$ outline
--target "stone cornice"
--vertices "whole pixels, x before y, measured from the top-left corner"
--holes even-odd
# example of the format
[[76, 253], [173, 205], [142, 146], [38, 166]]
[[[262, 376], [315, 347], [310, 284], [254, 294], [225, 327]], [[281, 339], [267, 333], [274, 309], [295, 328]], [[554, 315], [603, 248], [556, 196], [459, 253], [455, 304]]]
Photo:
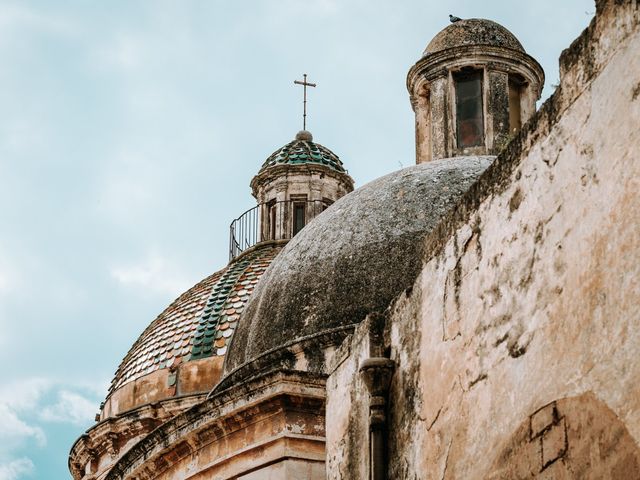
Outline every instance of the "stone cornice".
[[345, 172], [339, 172], [327, 166], [318, 164], [309, 163], [299, 165], [283, 164], [275, 165], [268, 168], [253, 177], [250, 184], [254, 197], [257, 197], [257, 190], [262, 186], [274, 180], [279, 177], [290, 175], [311, 175], [315, 173], [333, 178], [344, 184], [345, 188], [349, 191], [353, 190], [354, 182], [350, 175]]
[[508, 48], [489, 46], [460, 46], [446, 49], [423, 57], [412, 66], [407, 75], [406, 86], [412, 98], [422, 78], [429, 81], [447, 74], [448, 70], [452, 68], [459, 68], [467, 65], [480, 64], [491, 64], [493, 69], [517, 72], [524, 75], [527, 80], [538, 87], [537, 95], [539, 99], [544, 82], [544, 71], [538, 62], [528, 54]]
[[173, 398], [158, 402], [149, 403], [122, 413], [114, 417], [110, 417], [94, 425], [75, 441], [70, 451], [68, 465], [73, 476], [77, 479], [82, 478], [82, 469], [91, 461], [98, 460], [107, 454], [116, 459], [125, 444], [136, 437], [143, 437], [163, 423], [185, 409], [189, 408], [204, 399], [206, 395], [201, 393]]
[[282, 370], [256, 377], [247, 382], [225, 390], [169, 420], [135, 445], [117, 461], [106, 476], [104, 480], [122, 480], [134, 476], [138, 480], [152, 479], [156, 473], [169, 467], [167, 458], [178, 460], [226, 435], [231, 431], [244, 428], [243, 422], [252, 420], [255, 416], [268, 411], [278, 404], [293, 402], [297, 408], [310, 408], [316, 412], [324, 408], [325, 386], [325, 376], [297, 371], [286, 371]]
[[[212, 396], [233, 386], [241, 384], [248, 381], [254, 376], [256, 371], [275, 370], [279, 368], [285, 368], [298, 354], [311, 346], [315, 348], [341, 345], [345, 337], [352, 333], [357, 324], [351, 324], [326, 330], [304, 337], [294, 339], [282, 345], [267, 351], [247, 361], [225, 374], [210, 395]], [[321, 374], [327, 374], [326, 369]]]

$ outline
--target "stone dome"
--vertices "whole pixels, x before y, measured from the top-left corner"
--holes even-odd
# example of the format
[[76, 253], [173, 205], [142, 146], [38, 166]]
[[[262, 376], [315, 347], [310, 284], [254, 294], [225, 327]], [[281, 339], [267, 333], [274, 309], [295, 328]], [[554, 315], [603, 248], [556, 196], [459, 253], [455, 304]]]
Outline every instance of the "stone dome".
[[[275, 245], [265, 245], [238, 257], [223, 269], [206, 278], [182, 294], [147, 327], [130, 349], [117, 370], [110, 386], [108, 399], [137, 380], [143, 380], [152, 374], [162, 370], [166, 372], [193, 361], [225, 356], [229, 342], [236, 328], [238, 320], [255, 286], [268, 266], [282, 247]], [[139, 392], [132, 395], [137, 398], [119, 399], [119, 406], [110, 406], [111, 414], [147, 402], [150, 398]], [[211, 388], [216, 378], [199, 382], [206, 390]], [[154, 402], [163, 399], [161, 393], [153, 397]]]
[[398, 294], [413, 284], [420, 270], [425, 236], [432, 231], [446, 212], [453, 208], [460, 197], [487, 167], [494, 157], [458, 157], [435, 161], [403, 169], [378, 179], [341, 198], [294, 237], [273, 262], [248, 302], [225, 360], [224, 373], [228, 374], [264, 354], [304, 338], [361, 321], [370, 313], [383, 311]]
[[497, 23], [489, 20], [472, 18], [456, 22], [451, 24], [439, 32], [429, 43], [423, 53], [423, 56], [454, 47], [480, 45], [507, 48], [525, 53], [525, 51], [518, 39], [508, 30], [504, 27]]
[[313, 138], [310, 132], [305, 130], [298, 132], [295, 139], [277, 150], [267, 158], [261, 167], [259, 174], [270, 167], [283, 164], [295, 165], [308, 164], [317, 164], [327, 166], [334, 170], [344, 173], [346, 172], [342, 162], [337, 155], [327, 148], [319, 144], [313, 142]]

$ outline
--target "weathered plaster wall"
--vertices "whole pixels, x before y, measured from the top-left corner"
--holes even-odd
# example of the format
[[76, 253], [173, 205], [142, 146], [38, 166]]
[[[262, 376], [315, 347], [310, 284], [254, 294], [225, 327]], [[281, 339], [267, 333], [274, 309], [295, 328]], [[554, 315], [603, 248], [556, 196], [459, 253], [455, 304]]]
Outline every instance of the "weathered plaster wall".
[[294, 479], [317, 480], [325, 480], [325, 475], [324, 462], [312, 463], [295, 459], [287, 459], [252, 472], [245, 475], [238, 476], [236, 480], [287, 480]]
[[130, 382], [113, 392], [106, 400], [101, 412], [101, 420], [121, 414], [139, 406], [173, 397], [202, 393], [207, 393], [217, 384], [221, 376], [224, 357], [220, 356], [215, 356], [183, 363], [176, 368], [158, 370]]
[[[398, 297], [390, 312], [387, 346], [397, 366], [390, 393], [389, 478], [637, 478], [640, 474], [640, 273], [640, 140], [640, 45], [638, 3], [627, 1], [597, 1], [598, 15], [587, 31], [561, 56], [561, 87], [462, 199], [462, 205], [429, 236], [423, 272], [412, 290]], [[327, 452], [328, 465], [353, 454], [344, 438], [364, 428], [362, 415], [349, 415], [346, 405], [334, 414], [331, 405], [362, 391], [356, 365], [365, 350], [356, 335], [349, 345], [350, 355], [328, 379]], [[361, 478], [359, 469], [334, 474], [328, 478]], [[366, 455], [366, 436], [359, 437]], [[358, 403], [368, 400], [357, 394]]]
[[384, 326], [385, 317], [374, 314], [365, 319], [335, 353], [333, 360], [328, 366], [329, 376], [327, 383], [327, 418], [326, 441], [328, 446], [326, 461], [327, 479], [334, 480], [356, 478], [368, 479], [369, 394], [358, 368], [365, 359], [382, 355], [382, 341], [378, 339]]
[[[640, 113], [640, 39], [637, 7], [630, 2], [601, 2], [597, 21], [562, 58], [563, 74], [561, 90], [521, 139], [522, 158], [514, 158], [515, 148], [502, 155], [479, 182], [492, 186], [476, 208], [469, 209], [466, 221], [448, 223], [453, 233], [445, 242], [432, 235], [432, 253], [421, 275], [419, 325], [414, 325], [414, 302], [408, 298], [391, 323], [392, 356], [400, 368], [393, 387], [392, 450], [389, 478], [528, 478], [539, 474], [546, 478], [633, 478], [640, 475], [640, 247], [640, 165], [638, 161]], [[405, 340], [412, 334], [419, 335], [419, 346]], [[411, 402], [406, 393], [413, 390], [420, 393]]]

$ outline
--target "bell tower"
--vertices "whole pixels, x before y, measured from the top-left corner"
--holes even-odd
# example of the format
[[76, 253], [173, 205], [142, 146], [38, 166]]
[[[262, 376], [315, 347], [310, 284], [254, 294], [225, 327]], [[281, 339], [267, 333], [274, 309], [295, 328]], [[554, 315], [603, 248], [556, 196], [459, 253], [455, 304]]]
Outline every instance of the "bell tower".
[[338, 199], [353, 190], [354, 183], [338, 156], [326, 147], [314, 142], [312, 134], [306, 129], [307, 109], [307, 87], [316, 87], [315, 83], [308, 82], [306, 73], [302, 81], [296, 80], [295, 84], [303, 86], [303, 129], [296, 134], [294, 140], [280, 148], [267, 158], [257, 174], [251, 181], [252, 194], [259, 204], [233, 221], [230, 227], [230, 260], [234, 258], [255, 245], [270, 242], [286, 242], [298, 233], [304, 226]]
[[491, 20], [477, 19], [460, 20], [454, 18], [453, 23], [438, 33], [427, 46], [422, 57], [408, 72], [407, 86], [415, 115], [416, 163], [422, 163], [441, 158], [471, 155], [496, 155], [534, 113], [536, 100], [540, 98], [544, 80], [544, 71], [535, 59], [527, 54], [517, 38], [505, 28]]
[[311, 132], [304, 130], [296, 134], [295, 139], [269, 156], [258, 173], [251, 182], [252, 192], [258, 203], [259, 213], [259, 241], [288, 240], [294, 236], [312, 219], [323, 211], [335, 201], [353, 190], [353, 182], [337, 155], [327, 148], [314, 142]]

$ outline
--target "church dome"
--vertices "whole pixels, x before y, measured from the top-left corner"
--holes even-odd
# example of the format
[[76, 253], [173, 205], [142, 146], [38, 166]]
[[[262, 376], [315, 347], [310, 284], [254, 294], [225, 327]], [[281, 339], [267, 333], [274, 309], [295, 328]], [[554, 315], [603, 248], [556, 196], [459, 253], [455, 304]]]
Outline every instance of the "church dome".
[[[305, 338], [362, 321], [368, 313], [384, 311], [394, 297], [413, 284], [420, 270], [425, 236], [434, 229], [446, 212], [452, 209], [461, 196], [492, 161], [493, 157], [459, 157], [440, 160], [407, 168], [375, 180], [340, 199], [295, 236], [273, 262], [248, 302], [225, 360], [225, 374], [240, 370], [254, 359]], [[255, 368], [249, 364], [247, 371]]]
[[489, 20], [472, 18], [472, 19], [461, 20], [451, 24], [439, 32], [430, 42], [423, 53], [423, 56], [451, 48], [465, 46], [473, 46], [480, 45], [507, 48], [525, 53], [525, 51], [518, 39], [508, 30], [504, 27], [497, 23]]
[[325, 165], [334, 170], [342, 173], [346, 172], [342, 162], [337, 155], [327, 148], [319, 144], [313, 142], [313, 138], [310, 132], [303, 130], [297, 134], [295, 139], [277, 150], [266, 159], [261, 168], [259, 174], [271, 167], [284, 164], [290, 165], [313, 164]]
[[[162, 400], [174, 395], [208, 391], [219, 378], [221, 362], [245, 305], [259, 279], [282, 247], [275, 245], [265, 245], [242, 255], [221, 270], [204, 279], [181, 295], [148, 326], [133, 345], [119, 366], [111, 383], [103, 417], [111, 416], [150, 401]], [[169, 373], [199, 362], [197, 370], [200, 376], [210, 376], [216, 378], [200, 378], [191, 385], [186, 375], [184, 380], [179, 378], [180, 390], [164, 389], [159, 387], [172, 387], [167, 378]], [[218, 360], [217, 368], [201, 364], [208, 360]]]

